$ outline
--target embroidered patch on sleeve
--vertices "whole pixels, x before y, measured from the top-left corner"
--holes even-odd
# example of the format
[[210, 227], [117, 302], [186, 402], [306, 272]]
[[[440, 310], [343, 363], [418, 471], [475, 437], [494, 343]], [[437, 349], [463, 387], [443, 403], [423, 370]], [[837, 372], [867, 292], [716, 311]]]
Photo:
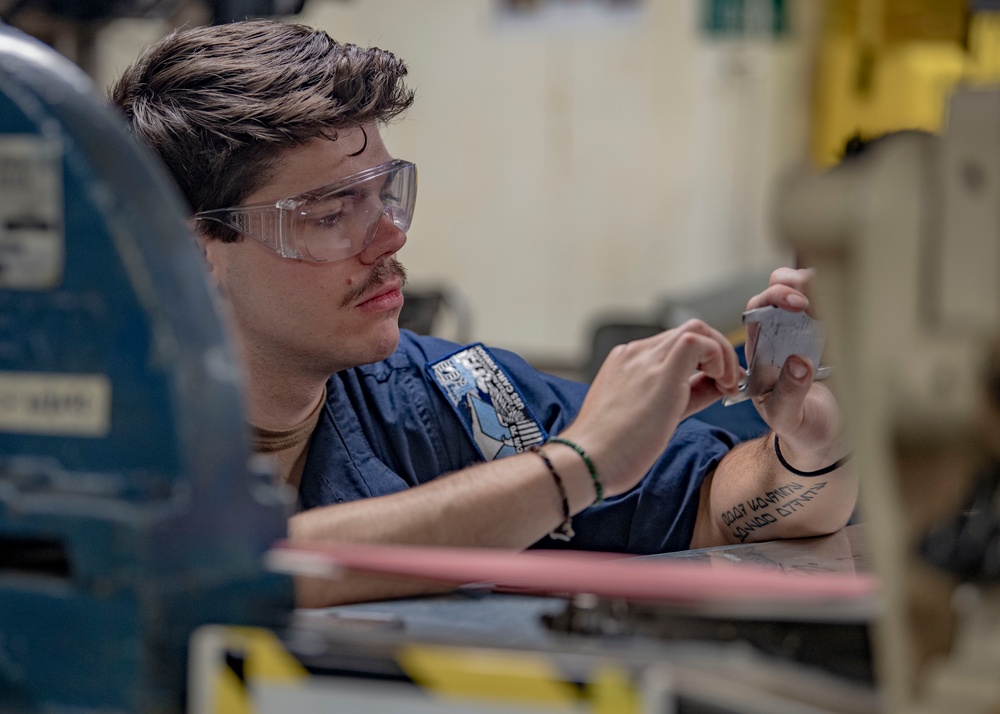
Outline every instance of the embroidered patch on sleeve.
[[427, 365], [428, 372], [452, 406], [483, 458], [488, 461], [528, 450], [530, 446], [543, 443], [548, 434], [534, 416], [515, 386], [484, 345], [476, 344], [464, 348], [438, 361]]

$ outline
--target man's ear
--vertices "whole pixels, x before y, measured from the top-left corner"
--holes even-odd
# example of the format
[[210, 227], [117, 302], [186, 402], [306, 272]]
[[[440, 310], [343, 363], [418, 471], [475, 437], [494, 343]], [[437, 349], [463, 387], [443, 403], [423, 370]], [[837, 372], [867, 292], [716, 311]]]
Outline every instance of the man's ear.
[[221, 255], [222, 251], [219, 248], [221, 241], [213, 239], [207, 236], [199, 229], [197, 221], [189, 218], [186, 224], [194, 237], [200, 253], [204, 261], [207, 269], [214, 284], [221, 287]]

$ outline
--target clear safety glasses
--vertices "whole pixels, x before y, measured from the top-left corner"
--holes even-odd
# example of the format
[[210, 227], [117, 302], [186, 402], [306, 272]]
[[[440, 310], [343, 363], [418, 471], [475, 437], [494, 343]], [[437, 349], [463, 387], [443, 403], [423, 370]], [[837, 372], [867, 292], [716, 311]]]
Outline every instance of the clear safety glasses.
[[415, 164], [397, 159], [344, 178], [331, 185], [273, 203], [242, 206], [204, 211], [193, 216], [196, 220], [215, 221], [261, 242], [282, 257], [318, 262], [327, 262], [348, 258], [358, 254], [373, 240], [383, 215], [387, 216], [404, 234], [409, 228], [415, 204], [417, 182]]

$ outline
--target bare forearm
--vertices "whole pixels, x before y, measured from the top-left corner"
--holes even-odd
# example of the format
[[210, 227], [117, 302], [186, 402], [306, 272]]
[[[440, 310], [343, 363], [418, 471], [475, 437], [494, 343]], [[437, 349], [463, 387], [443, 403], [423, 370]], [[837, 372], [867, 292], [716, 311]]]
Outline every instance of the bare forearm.
[[[699, 516], [692, 544], [695, 548], [717, 545], [822, 535], [836, 531], [847, 523], [856, 502], [857, 484], [849, 464], [822, 476], [812, 477], [798, 476], [784, 469], [775, 457], [772, 435], [738, 445], [729, 453], [703, 487]], [[827, 455], [811, 456], [790, 453], [785, 456], [791, 463], [796, 455], [805, 469], [814, 470], [835, 460]]]
[[[358, 542], [521, 549], [536, 542], [562, 521], [562, 502], [553, 478], [542, 460], [530, 453], [460, 471], [401, 493], [315, 509], [294, 516], [289, 522], [289, 536], [292, 541]], [[297, 582], [297, 598], [300, 606], [315, 607], [356, 601], [405, 596], [444, 590], [440, 585], [354, 574], [340, 580], [304, 578]], [[563, 481], [572, 513], [578, 512], [594, 501], [594, 487], [580, 457], [567, 448], [554, 445], [545, 450]]]

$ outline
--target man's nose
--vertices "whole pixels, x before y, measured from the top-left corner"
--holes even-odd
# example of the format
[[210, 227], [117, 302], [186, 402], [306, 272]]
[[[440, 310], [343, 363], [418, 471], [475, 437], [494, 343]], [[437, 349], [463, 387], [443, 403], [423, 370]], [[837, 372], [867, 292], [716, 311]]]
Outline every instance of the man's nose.
[[366, 264], [373, 264], [383, 258], [394, 254], [402, 248], [406, 241], [406, 233], [397, 226], [386, 209], [381, 214], [376, 225], [372, 239], [359, 255], [360, 260]]

